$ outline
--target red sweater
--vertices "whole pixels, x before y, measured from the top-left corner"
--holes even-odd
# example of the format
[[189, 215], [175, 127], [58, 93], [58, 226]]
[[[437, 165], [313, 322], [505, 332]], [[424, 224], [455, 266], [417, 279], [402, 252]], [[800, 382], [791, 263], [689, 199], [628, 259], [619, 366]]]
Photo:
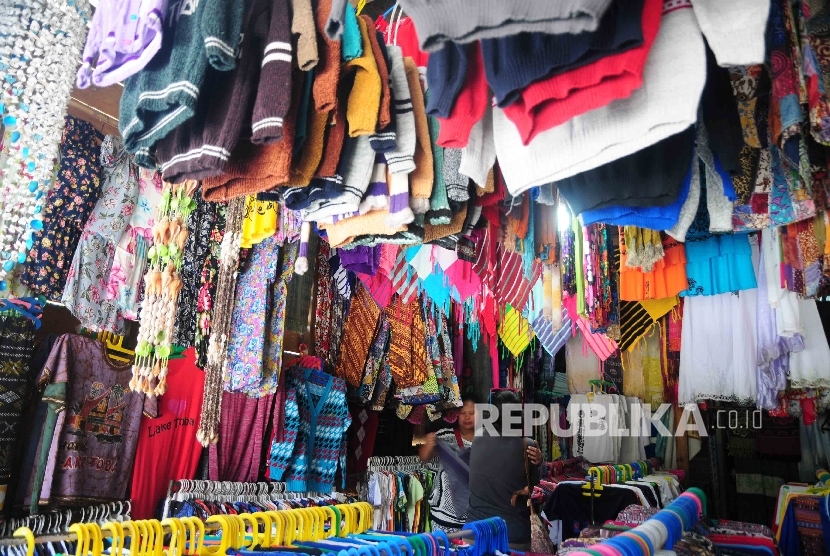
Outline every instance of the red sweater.
[[438, 118], [440, 129], [437, 144], [446, 148], [461, 148], [467, 146], [473, 126], [483, 117], [491, 97], [485, 73], [480, 43], [476, 42], [469, 45], [467, 49], [467, 72], [464, 85], [457, 98], [448, 118]]
[[625, 98], [642, 85], [642, 75], [648, 55], [659, 29], [664, 0], [646, 0], [642, 15], [643, 45], [618, 54], [605, 57], [591, 64], [531, 84], [522, 91], [519, 100], [504, 108], [504, 114], [516, 125], [525, 146], [538, 134], [561, 124], [579, 115], [594, 109], [602, 107], [617, 99]]

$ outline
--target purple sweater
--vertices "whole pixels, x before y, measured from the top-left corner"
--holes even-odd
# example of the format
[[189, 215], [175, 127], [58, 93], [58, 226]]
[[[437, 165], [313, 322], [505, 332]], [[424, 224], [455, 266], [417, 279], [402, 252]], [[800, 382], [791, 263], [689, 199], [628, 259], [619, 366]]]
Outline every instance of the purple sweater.
[[100, 0], [94, 15], [83, 54], [83, 62], [77, 73], [77, 86], [82, 89], [90, 86], [105, 87], [115, 84], [140, 71], [160, 49], [162, 40], [163, 20], [168, 0]]

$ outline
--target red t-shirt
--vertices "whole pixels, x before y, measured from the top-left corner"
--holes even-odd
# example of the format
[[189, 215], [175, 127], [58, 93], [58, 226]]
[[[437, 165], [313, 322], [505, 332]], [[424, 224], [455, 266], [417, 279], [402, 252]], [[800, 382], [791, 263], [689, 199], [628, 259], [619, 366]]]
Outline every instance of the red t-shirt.
[[167, 380], [168, 388], [166, 393], [158, 399], [158, 418], [149, 418], [145, 415], [142, 419], [133, 473], [131, 491], [133, 519], [149, 519], [154, 517], [156, 506], [165, 497], [171, 480], [192, 479], [196, 472], [202, 448], [196, 438], [204, 388], [204, 372], [195, 366], [196, 358], [193, 347], [184, 352], [185, 359], [169, 360]]

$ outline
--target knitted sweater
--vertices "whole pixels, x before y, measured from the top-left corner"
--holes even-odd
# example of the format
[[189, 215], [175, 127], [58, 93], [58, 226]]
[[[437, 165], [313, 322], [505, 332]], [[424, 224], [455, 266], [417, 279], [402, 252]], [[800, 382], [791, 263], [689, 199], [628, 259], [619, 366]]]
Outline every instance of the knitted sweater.
[[[354, 83], [349, 94], [346, 117], [349, 124], [349, 135], [353, 137], [372, 134], [376, 131], [381, 100], [382, 86], [377, 64], [372, 48], [368, 27], [364, 18], [358, 18], [358, 23], [363, 44], [363, 55], [344, 64], [347, 69], [354, 69]], [[374, 34], [374, 28], [370, 32]]]
[[345, 478], [345, 435], [351, 423], [346, 396], [346, 384], [342, 379], [328, 375], [317, 369], [296, 365], [286, 371], [286, 401], [284, 417], [284, 433], [281, 441], [276, 439], [271, 445], [269, 462], [271, 479], [285, 480], [288, 491], [297, 492], [311, 491], [328, 493], [332, 491], [338, 463]]
[[236, 64], [236, 52], [242, 29], [244, 6], [243, 0], [203, 0], [199, 2], [187, 1], [169, 3], [165, 21], [170, 23], [163, 35], [161, 49], [141, 71], [126, 80], [119, 110], [119, 129], [127, 151], [136, 155], [137, 164], [153, 168], [152, 150], [156, 142], [194, 115], [208, 65], [220, 71], [232, 70]]
[[[572, 69], [586, 65], [613, 54], [619, 53], [642, 44], [643, 38], [640, 24], [644, 0], [621, 0], [612, 3], [604, 15], [597, 30], [593, 32], [585, 32], [574, 35], [562, 34], [525, 33], [507, 37], [482, 41], [481, 45], [487, 79], [493, 90], [499, 105], [503, 107], [515, 101], [521, 90], [534, 81], [553, 75], [561, 74]], [[432, 56], [429, 63], [431, 68], [433, 61]]]
[[[158, 143], [156, 157], [161, 168], [164, 179], [172, 183], [179, 183], [188, 179], [199, 180], [219, 175], [224, 171], [231, 153], [235, 148], [244, 128], [251, 123], [251, 110], [256, 98], [261, 105], [270, 100], [272, 110], [280, 111], [282, 102], [273, 95], [274, 84], [268, 79], [260, 79], [257, 87], [258, 69], [265, 56], [266, 45], [276, 38], [269, 35], [269, 23], [273, 14], [279, 18], [287, 0], [257, 0], [250, 3], [245, 18], [244, 35], [236, 68], [228, 72], [218, 72], [209, 67], [206, 82], [208, 86], [200, 97], [195, 114], [188, 124], [179, 126]], [[288, 96], [284, 90], [282, 97]]]
[[[684, 130], [697, 120], [697, 109], [706, 78], [706, 55], [704, 42], [690, 4], [672, 0], [665, 4], [659, 31], [650, 52], [643, 74], [643, 85], [630, 96], [584, 114], [540, 134], [524, 147], [519, 133], [500, 108], [494, 108], [494, 134], [497, 156], [508, 189], [514, 197], [532, 187], [578, 174], [628, 155]], [[678, 74], [678, 67], [684, 68], [682, 75]]]
[[563, 33], [578, 33], [596, 30], [601, 17], [610, 4], [612, 0], [562, 0], [541, 2], [532, 0], [477, 0], [474, 8], [466, 0], [405, 0], [400, 3], [415, 23], [422, 50], [435, 53], [447, 40], [465, 44], [481, 39], [503, 37], [523, 32], [536, 32], [552, 34]]

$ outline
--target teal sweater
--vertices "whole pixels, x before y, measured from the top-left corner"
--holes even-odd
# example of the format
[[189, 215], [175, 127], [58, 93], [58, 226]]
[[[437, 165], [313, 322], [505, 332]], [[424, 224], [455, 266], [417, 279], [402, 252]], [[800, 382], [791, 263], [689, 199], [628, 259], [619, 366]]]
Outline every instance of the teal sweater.
[[171, 131], [193, 116], [209, 64], [218, 71], [230, 71], [236, 66], [237, 47], [241, 38], [245, 0], [170, 0], [164, 20], [165, 26], [161, 48], [143, 70], [127, 79], [121, 100], [119, 116], [120, 130], [126, 149], [135, 156], [136, 162], [142, 166], [152, 168], [154, 145]]

